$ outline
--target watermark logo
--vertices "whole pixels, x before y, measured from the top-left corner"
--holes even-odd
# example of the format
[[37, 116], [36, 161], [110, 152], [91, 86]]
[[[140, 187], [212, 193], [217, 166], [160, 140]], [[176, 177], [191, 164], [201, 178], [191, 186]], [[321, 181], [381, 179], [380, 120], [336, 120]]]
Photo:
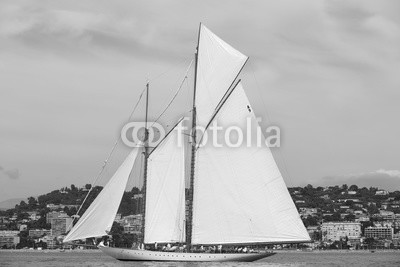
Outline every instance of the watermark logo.
[[[273, 147], [280, 147], [281, 143], [281, 129], [277, 126], [269, 126], [263, 130], [260, 126], [261, 118], [253, 118], [249, 117], [240, 125], [224, 125], [215, 120], [206, 128], [199, 125], [194, 130], [186, 126], [190, 118], [185, 118], [172, 130], [177, 133], [170, 136], [175, 136], [176, 140], [176, 144], [180, 147], [184, 145], [184, 136], [193, 136], [193, 131], [196, 131], [196, 143], [198, 147], [202, 147], [206, 145], [211, 145], [216, 148], [225, 147], [230, 147], [235, 148], [244, 146], [249, 147], [260, 147], [264, 146]], [[121, 131], [121, 138], [124, 144], [130, 147], [136, 147], [144, 142], [145, 126], [145, 122], [131, 122], [124, 125]], [[156, 122], [147, 122], [149, 134], [148, 143], [149, 147], [155, 147], [166, 135], [169, 131], [160, 124]]]
[[[146, 122], [130, 122], [125, 124], [121, 130], [121, 139], [126, 146], [131, 147], [136, 147], [140, 146], [140, 144], [144, 142]], [[148, 144], [150, 147], [154, 147], [165, 137], [166, 133], [165, 128], [160, 124], [156, 122], [147, 122], [149, 136], [148, 137]]]

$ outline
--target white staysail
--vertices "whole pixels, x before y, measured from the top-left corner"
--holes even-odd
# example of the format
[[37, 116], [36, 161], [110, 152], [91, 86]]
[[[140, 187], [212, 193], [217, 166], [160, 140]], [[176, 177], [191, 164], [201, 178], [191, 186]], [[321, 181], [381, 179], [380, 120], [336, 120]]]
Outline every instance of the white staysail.
[[201, 25], [199, 37], [198, 60], [197, 68], [196, 93], [197, 125], [205, 127], [214, 112], [214, 110], [239, 73], [246, 61], [247, 57], [222, 40], [203, 25]]
[[66, 237], [63, 242], [67, 242], [82, 239], [107, 235], [111, 229], [114, 219], [119, 207], [125, 188], [136, 158], [140, 149], [136, 147], [128, 156], [109, 181], [97, 197], [92, 203]]
[[[185, 242], [185, 180], [184, 139], [182, 135], [177, 129], [183, 125], [181, 121], [150, 155], [148, 159], [146, 195], [145, 232], [145, 243], [164, 242]], [[180, 145], [178, 139], [181, 138]]]
[[[193, 207], [194, 213], [192, 239], [192, 244], [208, 244], [286, 242], [308, 241], [310, 238], [301, 220], [270, 150], [266, 145], [262, 135], [262, 147], [257, 147], [257, 133], [258, 123], [240, 82], [215, 117], [215, 119], [225, 132], [228, 126], [237, 126], [244, 132], [242, 145], [238, 147], [228, 147], [224, 140], [224, 134], [219, 135], [218, 142], [223, 147], [214, 147], [211, 140], [197, 150], [196, 162], [195, 185]], [[251, 119], [251, 128], [246, 130], [247, 118]], [[250, 136], [252, 143], [248, 148], [246, 142]], [[231, 138], [235, 146], [239, 142]], [[231, 132], [233, 137], [236, 130]]]

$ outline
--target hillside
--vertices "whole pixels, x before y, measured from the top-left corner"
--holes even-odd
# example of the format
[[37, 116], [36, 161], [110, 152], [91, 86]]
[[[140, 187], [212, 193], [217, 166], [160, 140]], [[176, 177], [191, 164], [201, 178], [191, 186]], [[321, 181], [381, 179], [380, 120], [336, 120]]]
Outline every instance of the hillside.
[[19, 205], [21, 201], [25, 201], [28, 199], [26, 198], [12, 198], [14, 199], [10, 199], [3, 201], [0, 202], [0, 210], [5, 210], [14, 208], [18, 203]]

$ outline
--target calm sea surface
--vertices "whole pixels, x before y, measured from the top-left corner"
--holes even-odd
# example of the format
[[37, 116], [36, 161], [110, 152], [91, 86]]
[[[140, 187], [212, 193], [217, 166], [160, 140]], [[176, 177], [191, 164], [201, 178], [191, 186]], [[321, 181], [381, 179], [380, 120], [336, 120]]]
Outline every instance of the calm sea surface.
[[384, 252], [378, 251], [374, 253], [366, 252], [279, 252], [273, 256], [256, 262], [248, 263], [176, 263], [172, 262], [168, 263], [146, 262], [120, 262], [98, 251], [67, 251], [63, 252], [49, 251], [16, 251], [0, 250], [0, 266], [140, 266], [146, 266], [150, 267], [157, 266], [200, 266], [209, 267], [216, 266], [220, 267], [231, 266], [307, 266], [311, 265], [318, 266], [400, 266], [400, 251], [394, 252]]

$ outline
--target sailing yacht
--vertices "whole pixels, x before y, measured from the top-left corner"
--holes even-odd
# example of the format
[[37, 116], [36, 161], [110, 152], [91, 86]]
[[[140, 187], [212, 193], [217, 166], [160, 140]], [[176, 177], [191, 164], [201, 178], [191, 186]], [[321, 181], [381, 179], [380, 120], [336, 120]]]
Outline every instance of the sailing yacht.
[[[197, 136], [195, 131], [191, 132], [190, 152], [177, 144], [179, 131], [174, 131], [175, 128], [182, 127], [183, 121], [179, 121], [151, 152], [148, 147], [148, 131], [146, 127], [144, 143], [137, 148], [134, 148], [101, 192], [67, 235], [64, 242], [107, 235], [110, 231], [126, 185], [136, 158], [145, 153], [143, 196], [144, 208], [142, 242], [148, 245], [174, 243], [185, 244], [186, 252], [158, 251], [110, 247], [100, 243], [97, 247], [106, 254], [123, 261], [253, 261], [274, 255], [270, 252], [250, 253], [217, 253], [195, 252], [191, 248], [203, 246], [234, 246], [239, 247], [268, 244], [309, 242], [310, 238], [302, 222], [271, 152], [267, 146], [260, 146], [216, 147], [210, 142], [203, 142], [203, 136]], [[256, 140], [259, 127], [258, 122], [247, 97], [241, 81], [236, 79], [249, 58], [221, 39], [202, 24], [200, 24], [197, 47], [195, 55], [195, 72], [192, 117], [192, 130], [199, 126], [207, 129], [214, 120], [224, 127], [234, 125], [247, 130], [247, 139]], [[185, 197], [185, 164], [186, 157], [190, 157], [190, 183], [189, 194]], [[185, 202], [189, 203], [187, 211]]]

